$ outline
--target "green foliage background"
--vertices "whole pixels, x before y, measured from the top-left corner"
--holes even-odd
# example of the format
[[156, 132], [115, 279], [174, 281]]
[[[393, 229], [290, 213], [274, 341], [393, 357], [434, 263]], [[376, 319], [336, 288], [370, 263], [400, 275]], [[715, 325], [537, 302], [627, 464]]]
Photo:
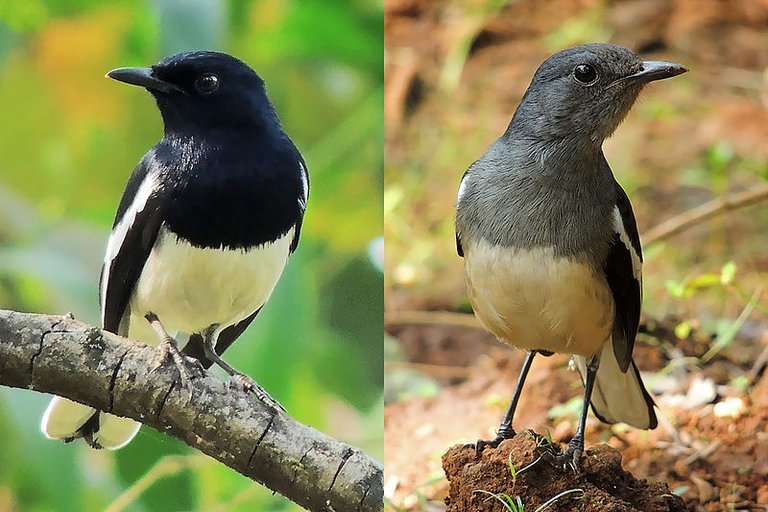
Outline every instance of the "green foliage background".
[[[383, 458], [381, 245], [371, 258], [370, 243], [382, 234], [383, 98], [383, 18], [380, 0], [229, 0], [13, 0], [0, 4], [0, 198], [0, 307], [33, 312], [72, 313], [81, 320], [98, 323], [97, 278], [108, 231], [125, 181], [138, 159], [162, 134], [161, 120], [148, 93], [104, 78], [104, 73], [114, 67], [151, 65], [167, 54], [194, 49], [215, 49], [232, 53], [252, 65], [263, 78], [285, 127], [305, 156], [311, 175], [311, 196], [302, 240], [272, 298], [249, 331], [225, 355], [233, 365], [255, 377], [299, 420], [358, 446], [379, 459]], [[293, 510], [297, 507], [170, 438], [144, 427], [135, 441], [119, 452], [93, 452], [80, 442], [67, 445], [43, 439], [38, 427], [48, 396], [4, 388], [0, 390], [0, 510], [43, 511], [152, 510]]]

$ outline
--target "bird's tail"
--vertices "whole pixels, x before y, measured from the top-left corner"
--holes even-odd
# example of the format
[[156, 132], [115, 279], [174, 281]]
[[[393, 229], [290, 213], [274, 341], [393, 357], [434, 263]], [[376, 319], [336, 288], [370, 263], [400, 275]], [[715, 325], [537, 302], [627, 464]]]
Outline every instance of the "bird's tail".
[[103, 448], [114, 450], [121, 448], [133, 439], [140, 427], [140, 423], [129, 418], [125, 418], [101, 412], [88, 406], [74, 402], [65, 398], [56, 396], [51, 401], [43, 416], [41, 427], [42, 431], [48, 438], [69, 441], [82, 437], [94, 448]]
[[[114, 450], [121, 448], [130, 442], [137, 434], [141, 424], [129, 418], [119, 417], [61, 397], [56, 396], [50, 402], [43, 416], [41, 423], [41, 430], [46, 437], [69, 442], [78, 438], [82, 438], [93, 448], [103, 448]], [[142, 318], [131, 317], [129, 331], [131, 339], [135, 339], [147, 342], [153, 345], [159, 343], [148, 323]]]
[[[610, 341], [604, 347], [600, 356], [600, 362], [591, 399], [592, 410], [600, 420], [606, 423], [617, 423], [622, 422], [641, 429], [654, 429], [657, 425], [657, 419], [655, 413], [653, 400], [646, 390], [634, 361], [630, 365], [626, 372], [622, 372], [613, 350]], [[580, 355], [573, 357], [583, 381], [586, 375], [586, 359]]]

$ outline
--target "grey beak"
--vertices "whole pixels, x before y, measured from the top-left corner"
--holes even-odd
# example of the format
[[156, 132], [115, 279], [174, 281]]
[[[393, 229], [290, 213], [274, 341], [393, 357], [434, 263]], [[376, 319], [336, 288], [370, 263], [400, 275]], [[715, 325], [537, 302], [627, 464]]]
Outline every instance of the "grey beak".
[[179, 92], [184, 92], [181, 88], [171, 83], [163, 81], [154, 76], [152, 68], [119, 68], [108, 72], [106, 76], [121, 82], [144, 87], [151, 90], [155, 90], [166, 93], [174, 91]]
[[685, 73], [689, 70], [681, 65], [676, 63], [660, 61], [643, 61], [641, 69], [637, 72], [631, 75], [622, 78], [621, 81], [627, 80], [639, 83], [645, 83], [657, 80], [669, 78]]

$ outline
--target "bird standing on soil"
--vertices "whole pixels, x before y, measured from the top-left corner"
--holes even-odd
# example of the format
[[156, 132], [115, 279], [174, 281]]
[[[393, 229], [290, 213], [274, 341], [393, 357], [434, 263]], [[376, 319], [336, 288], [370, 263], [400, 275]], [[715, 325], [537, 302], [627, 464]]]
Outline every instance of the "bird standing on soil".
[[579, 426], [566, 451], [557, 458], [576, 465], [584, 449], [584, 431], [589, 402], [599, 419], [608, 423], [623, 422], [641, 429], [653, 429], [657, 424], [653, 402], [631, 357], [641, 309], [641, 247], [633, 211], [627, 196], [616, 181], [600, 147], [627, 114], [646, 83], [683, 74], [687, 69], [676, 63], [640, 60], [630, 49], [608, 44], [588, 44], [564, 50], [548, 58], [537, 70], [505, 133], [465, 172], [458, 191], [456, 225], [457, 251], [465, 260], [465, 281], [471, 305], [484, 326], [503, 341], [528, 351], [509, 407], [494, 441], [478, 441], [477, 450], [514, 436], [512, 420], [525, 378], [536, 353], [550, 355], [555, 352], [572, 354], [586, 386]]
[[[308, 175], [302, 156], [282, 128], [267, 96], [263, 80], [246, 64], [226, 54], [205, 51], [172, 55], [151, 68], [120, 68], [106, 75], [116, 80], [146, 88], [154, 96], [164, 122], [164, 138], [144, 155], [127, 183], [108, 242], [100, 283], [101, 326], [108, 331], [160, 346], [157, 365], [171, 357], [185, 386], [190, 390], [190, 364], [207, 368], [216, 363], [273, 409], [282, 408], [260, 386], [218, 357], [249, 325], [273, 291], [290, 254], [296, 249], [308, 196]], [[94, 448], [120, 449], [134, 437], [141, 425], [130, 419], [117, 417], [56, 396], [44, 414], [41, 430], [50, 438], [70, 440], [82, 437]], [[191, 333], [183, 355], [168, 331]]]

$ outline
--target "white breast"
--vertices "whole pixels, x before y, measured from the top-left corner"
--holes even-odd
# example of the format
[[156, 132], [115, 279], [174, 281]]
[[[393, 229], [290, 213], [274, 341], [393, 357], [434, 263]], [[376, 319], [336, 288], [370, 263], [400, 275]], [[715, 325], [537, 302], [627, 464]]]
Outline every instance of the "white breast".
[[294, 234], [293, 228], [283, 237], [272, 243], [248, 250], [226, 250], [197, 248], [175, 236], [163, 225], [153, 249], [146, 262], [132, 297], [131, 306], [132, 314], [140, 318], [150, 311], [156, 314], [167, 330], [195, 333], [215, 324], [225, 327], [241, 321], [261, 307], [270, 296], [285, 266]]
[[610, 290], [604, 276], [584, 262], [577, 259], [555, 257], [551, 248], [517, 249], [492, 245], [483, 241], [465, 245], [465, 277], [469, 298], [476, 314], [487, 329], [504, 341], [526, 350], [537, 349], [589, 356], [597, 353], [610, 336], [614, 313], [614, 306]]

